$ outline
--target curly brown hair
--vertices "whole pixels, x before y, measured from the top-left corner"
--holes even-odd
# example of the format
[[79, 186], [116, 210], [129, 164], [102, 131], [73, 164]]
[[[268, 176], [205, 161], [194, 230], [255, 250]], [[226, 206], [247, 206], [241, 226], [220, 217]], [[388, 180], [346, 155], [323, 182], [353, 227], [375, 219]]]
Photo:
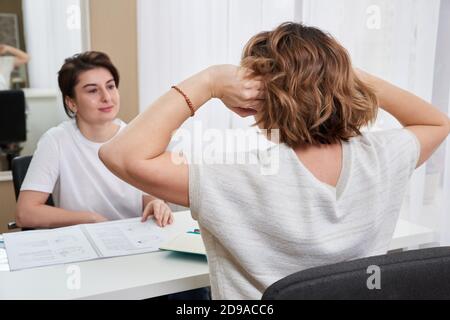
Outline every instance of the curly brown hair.
[[250, 39], [243, 51], [241, 65], [254, 71], [254, 76], [261, 76], [266, 89], [266, 95], [264, 105], [258, 116], [256, 124], [266, 129], [279, 129], [279, 141], [293, 148], [305, 144], [332, 144], [361, 134], [360, 129], [375, 120], [378, 108], [378, 102], [375, 93], [355, 75], [348, 52], [333, 37], [317, 28], [291, 22], [285, 22], [272, 31], [261, 32]]

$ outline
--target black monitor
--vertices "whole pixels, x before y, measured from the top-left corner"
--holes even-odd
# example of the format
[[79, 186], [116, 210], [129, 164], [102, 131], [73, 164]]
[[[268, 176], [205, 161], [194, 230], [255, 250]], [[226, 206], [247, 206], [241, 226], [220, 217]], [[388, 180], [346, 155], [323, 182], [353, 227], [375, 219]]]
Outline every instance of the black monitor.
[[0, 145], [3, 144], [17, 143], [26, 141], [26, 105], [24, 92], [20, 90], [0, 90]]

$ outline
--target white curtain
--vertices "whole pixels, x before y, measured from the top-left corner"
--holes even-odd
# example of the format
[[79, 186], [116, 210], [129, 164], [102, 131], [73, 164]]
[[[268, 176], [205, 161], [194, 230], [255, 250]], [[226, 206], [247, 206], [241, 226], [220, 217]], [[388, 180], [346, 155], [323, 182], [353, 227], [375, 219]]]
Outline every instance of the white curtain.
[[[442, 111], [449, 112], [448, 92], [450, 85], [447, 78], [445, 86], [436, 87], [436, 74], [444, 63], [450, 64], [450, 47], [445, 54], [435, 52], [447, 39], [450, 30], [438, 30], [447, 27], [446, 19], [450, 20], [449, 14], [443, 15], [444, 10], [450, 11], [447, 0], [424, 0], [282, 0], [216, 0], [212, 1], [206, 0], [138, 0], [140, 110], [144, 109], [172, 85], [207, 66], [216, 63], [238, 63], [243, 46], [251, 36], [262, 30], [268, 30], [285, 21], [301, 21], [308, 25], [313, 25], [331, 33], [347, 48], [352, 58], [354, 65], [379, 76], [429, 101], [439, 92], [446, 89], [444, 102], [437, 105]], [[450, 153], [444, 144], [427, 163], [414, 173], [402, 210], [401, 217], [431, 227], [440, 232], [442, 244], [450, 242]], [[252, 120], [243, 120], [227, 111], [217, 102], [209, 102], [212, 106], [203, 108], [195, 118], [205, 128], [235, 128], [248, 126]], [[380, 112], [375, 129], [386, 129], [401, 126], [394, 118], [385, 112]], [[193, 131], [193, 120], [189, 120], [184, 127]], [[439, 62], [434, 58], [440, 54]]]
[[[440, 223], [441, 245], [450, 245], [450, 139], [447, 137], [446, 150], [443, 156], [443, 165], [439, 171], [441, 172], [443, 177], [442, 186], [442, 204], [440, 204]], [[448, 98], [447, 113], [450, 118], [450, 99]], [[450, 97], [450, 89], [449, 93], [447, 97]], [[439, 202], [437, 206], [439, 207]]]
[[[442, 0], [440, 6], [440, 10], [437, 45], [436, 52], [435, 71], [433, 87], [433, 97], [432, 102], [450, 117], [450, 43], [449, 39], [450, 29], [450, 1], [446, 0]], [[436, 200], [428, 202], [435, 203], [437, 214], [435, 219], [440, 228], [441, 240], [441, 245], [450, 245], [450, 138], [447, 138], [447, 142], [439, 149], [433, 158], [433, 164], [438, 187], [439, 196]]]
[[[441, 11], [450, 9], [447, 2], [446, 7], [438, 0], [398, 0], [394, 1], [384, 0], [303, 0], [303, 20], [306, 24], [317, 26], [331, 33], [348, 49], [355, 65], [379, 76], [431, 102], [437, 90], [444, 90], [448, 93], [449, 83], [440, 88], [433, 87], [433, 81], [441, 65], [445, 60], [443, 56], [438, 64], [435, 58], [438, 41], [449, 41], [442, 37], [437, 38]], [[450, 159], [444, 152], [445, 142], [428, 162], [414, 173], [402, 210], [401, 217], [432, 228], [440, 233], [442, 243], [448, 242], [450, 235], [450, 226], [448, 217], [450, 209], [448, 201], [444, 201], [444, 193], [449, 197], [448, 175]], [[377, 119], [376, 129], [387, 129], [401, 126], [394, 118], [383, 111]], [[437, 105], [442, 111], [448, 113], [448, 99], [446, 103]], [[444, 174], [447, 170], [447, 179], [444, 181]]]
[[31, 88], [57, 89], [57, 72], [63, 63], [65, 58], [82, 51], [81, 20], [80, 0], [23, 0], [23, 5], [24, 25], [27, 49], [31, 59], [28, 65], [29, 79]]
[[[138, 0], [138, 22], [140, 111], [144, 110], [150, 103], [176, 83], [212, 64], [221, 64], [228, 63], [239, 64], [242, 49], [249, 38], [256, 33], [265, 29], [271, 29], [280, 23], [287, 20], [293, 20], [295, 16], [295, 0], [248, 0], [244, 1], [234, 0], [154, 0], [150, 1]], [[209, 107], [201, 108], [194, 120], [189, 120], [184, 124], [183, 128], [193, 131], [195, 126], [202, 126], [203, 129], [214, 128], [220, 129], [246, 127], [253, 123], [253, 119], [242, 119], [226, 110], [218, 101], [210, 101]]]

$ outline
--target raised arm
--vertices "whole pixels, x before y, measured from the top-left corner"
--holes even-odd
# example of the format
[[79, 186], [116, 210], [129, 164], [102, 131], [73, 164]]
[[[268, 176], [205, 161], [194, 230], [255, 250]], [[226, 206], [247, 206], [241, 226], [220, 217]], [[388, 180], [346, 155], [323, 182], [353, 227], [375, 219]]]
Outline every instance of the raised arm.
[[418, 138], [421, 147], [420, 156], [416, 167], [418, 167], [426, 161], [446, 138], [450, 132], [450, 118], [429, 103], [411, 93], [400, 88], [388, 82], [367, 73], [361, 70], [355, 69], [357, 75], [374, 89], [378, 97], [380, 103], [380, 107], [392, 115], [406, 128], [414, 133]]
[[[185, 160], [178, 155], [165, 151], [170, 141], [173, 132], [179, 128], [190, 116], [191, 112], [184, 97], [178, 92], [172, 89], [163, 95], [146, 110], [132, 121], [120, 134], [100, 148], [99, 157], [112, 172], [125, 181], [146, 192], [166, 201], [189, 207], [188, 186], [188, 166]], [[189, 98], [196, 112], [203, 104], [213, 97], [221, 98], [224, 103], [232, 110], [243, 116], [254, 114], [254, 110], [250, 110], [255, 104], [256, 97], [259, 93], [258, 89], [259, 81], [246, 79], [246, 72], [242, 69], [229, 65], [223, 65], [206, 69], [177, 85]]]
[[0, 54], [5, 54], [9, 53], [15, 57], [14, 63], [14, 67], [17, 67], [23, 64], [26, 64], [29, 60], [29, 55], [23, 51], [19, 49], [7, 45], [1, 44], [0, 45]]

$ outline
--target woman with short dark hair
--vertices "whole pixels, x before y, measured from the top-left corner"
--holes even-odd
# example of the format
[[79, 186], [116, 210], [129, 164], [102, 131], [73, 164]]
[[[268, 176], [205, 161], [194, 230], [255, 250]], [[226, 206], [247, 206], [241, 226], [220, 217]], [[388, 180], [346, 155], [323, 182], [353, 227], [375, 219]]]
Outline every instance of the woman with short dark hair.
[[[120, 109], [119, 80], [119, 73], [107, 55], [101, 52], [85, 52], [66, 59], [58, 74], [58, 80], [66, 113], [71, 119], [49, 130], [41, 137], [29, 167], [19, 195], [15, 220], [20, 227], [37, 228], [50, 228], [142, 216], [145, 221], [149, 215], [154, 214], [160, 227], [172, 222], [173, 218], [171, 210], [166, 203], [142, 192], [114, 176], [98, 159], [98, 149], [125, 128], [126, 124], [116, 117]], [[53, 197], [55, 207], [45, 205], [50, 193]]]

